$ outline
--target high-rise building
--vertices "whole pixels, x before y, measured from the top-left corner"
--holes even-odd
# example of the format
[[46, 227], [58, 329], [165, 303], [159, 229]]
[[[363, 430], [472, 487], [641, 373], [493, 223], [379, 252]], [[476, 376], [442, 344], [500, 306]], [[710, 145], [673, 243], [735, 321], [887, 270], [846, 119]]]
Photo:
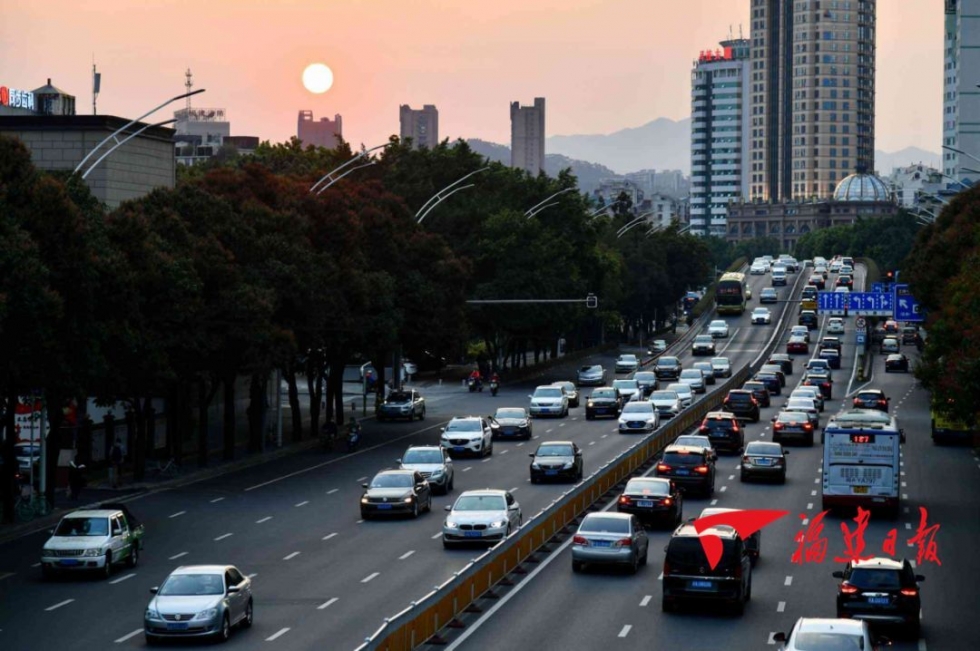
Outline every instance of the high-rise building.
[[697, 235], [711, 235], [723, 237], [726, 233], [728, 203], [748, 196], [749, 141], [748, 132], [749, 126], [747, 92], [749, 85], [749, 42], [746, 38], [721, 41], [721, 49], [701, 51], [692, 71], [692, 88], [690, 232]]
[[544, 170], [545, 156], [545, 98], [535, 98], [533, 106], [522, 106], [517, 102], [512, 102], [510, 106], [511, 122], [511, 167], [523, 169], [531, 174], [536, 176], [539, 172]]
[[[945, 40], [943, 130], [943, 144], [980, 158], [980, 92], [976, 87], [980, 70], [980, 0], [945, 0]], [[980, 169], [980, 163], [947, 149], [943, 149], [943, 174], [961, 181], [967, 179], [974, 181], [980, 179], [980, 174], [965, 171], [964, 167], [970, 169]]]
[[311, 146], [324, 147], [330, 149], [337, 147], [339, 139], [342, 138], [342, 117], [338, 113], [333, 120], [323, 117], [318, 121], [314, 121], [312, 110], [300, 110], [298, 116], [297, 136], [304, 146]]
[[822, 199], [832, 196], [838, 182], [856, 170], [873, 170], [874, 158], [874, 119], [876, 0], [752, 0], [751, 54], [750, 197], [754, 200], [772, 201]]
[[417, 149], [422, 147], [432, 149], [439, 144], [438, 125], [439, 117], [437, 108], [433, 105], [424, 105], [421, 110], [414, 110], [408, 105], [401, 105], [399, 109], [400, 113], [400, 135], [401, 139], [411, 138], [413, 148]]

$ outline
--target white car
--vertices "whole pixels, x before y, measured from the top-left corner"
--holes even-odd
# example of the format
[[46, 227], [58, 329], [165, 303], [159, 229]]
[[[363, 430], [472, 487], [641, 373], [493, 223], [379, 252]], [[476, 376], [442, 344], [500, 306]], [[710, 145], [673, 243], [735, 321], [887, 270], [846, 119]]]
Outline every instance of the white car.
[[475, 542], [496, 543], [521, 527], [522, 515], [519, 504], [511, 493], [504, 490], [484, 489], [466, 491], [460, 495], [452, 506], [446, 505], [445, 509], [448, 513], [443, 526], [443, 547], [448, 548], [460, 543]]
[[657, 411], [661, 418], [672, 418], [678, 415], [683, 408], [679, 395], [675, 391], [661, 390], [657, 390], [652, 392], [649, 399]]
[[651, 432], [659, 426], [659, 414], [650, 401], [631, 401], [624, 406], [618, 420], [618, 433]]
[[666, 352], [668, 346], [665, 340], [654, 340], [650, 346], [648, 350], [648, 355], [660, 354]]
[[666, 388], [667, 391], [672, 391], [676, 392], [680, 400], [683, 409], [692, 405], [694, 400], [694, 395], [693, 390], [689, 384], [681, 382], [669, 384]]
[[624, 404], [634, 400], [641, 400], [643, 397], [643, 392], [637, 380], [619, 379], [614, 381], [612, 385], [618, 392]]
[[708, 326], [708, 333], [714, 338], [725, 338], [729, 336], [729, 327], [727, 322], [723, 320], [712, 320]]
[[830, 262], [829, 267], [829, 271], [832, 273], [839, 273], [842, 266], [842, 264], [839, 260], [835, 260]]
[[708, 450], [713, 458], [717, 458], [717, 454], [712, 445], [709, 437], [702, 435], [681, 435], [676, 438], [672, 444], [673, 445], [696, 447]]
[[768, 264], [763, 262], [761, 263], [753, 263], [750, 268], [750, 275], [763, 275], [767, 273], [768, 269]]
[[441, 432], [440, 445], [452, 456], [471, 454], [479, 456], [493, 455], [493, 436], [490, 424], [483, 418], [471, 416], [469, 417], [454, 417]]
[[825, 402], [819, 387], [808, 385], [801, 385], [792, 391], [789, 397], [790, 399], [797, 398], [811, 398], [819, 411], [824, 411], [825, 407]]
[[751, 315], [751, 320], [752, 324], [771, 324], [772, 315], [769, 308], [759, 307], [754, 309]]
[[581, 366], [578, 371], [577, 381], [579, 386], [584, 386], [588, 385], [601, 386], [605, 384], [605, 369], [599, 364]]
[[630, 373], [636, 371], [638, 364], [638, 360], [635, 354], [622, 354], [617, 359], [615, 365], [615, 373]]
[[774, 634], [772, 640], [783, 645], [781, 651], [807, 651], [815, 649], [823, 649], [865, 651], [873, 651], [887, 644], [887, 640], [871, 634], [868, 622], [855, 619], [799, 618], [789, 634], [778, 632]]
[[845, 325], [843, 319], [839, 317], [832, 317], [828, 320], [827, 329], [828, 334], [844, 334], [845, 330]]
[[797, 325], [791, 327], [790, 333], [790, 337], [797, 336], [803, 336], [808, 344], [810, 343], [810, 338], [809, 329], [804, 325]]
[[706, 382], [703, 373], [700, 369], [692, 368], [682, 370], [680, 375], [679, 380], [682, 383], [688, 384], [694, 393], [706, 393]]
[[530, 401], [530, 405], [529, 412], [532, 417], [538, 417], [548, 415], [560, 417], [564, 417], [568, 415], [569, 405], [569, 400], [565, 389], [561, 386], [548, 385], [537, 387], [532, 395], [529, 395]]
[[41, 574], [46, 578], [63, 571], [96, 571], [107, 579], [112, 573], [113, 565], [125, 560], [130, 569], [136, 567], [142, 547], [143, 527], [122, 504], [117, 508], [106, 507], [75, 511], [63, 517], [44, 544], [41, 553]]

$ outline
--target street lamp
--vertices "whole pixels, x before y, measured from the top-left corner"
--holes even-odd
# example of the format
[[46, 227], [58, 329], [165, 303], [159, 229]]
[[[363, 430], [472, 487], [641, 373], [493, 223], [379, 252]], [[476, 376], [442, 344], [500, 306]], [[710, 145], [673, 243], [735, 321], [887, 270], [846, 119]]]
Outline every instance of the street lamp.
[[600, 208], [587, 216], [587, 219], [591, 219], [607, 211], [616, 205], [622, 202], [621, 200], [617, 200]]
[[330, 171], [322, 177], [311, 187], [309, 192], [314, 192], [324, 181], [329, 179], [329, 182], [317, 191], [318, 195], [347, 175], [356, 170], [376, 164], [374, 160], [357, 166], [348, 170], [339, 176], [334, 178], [333, 175], [355, 162], [361, 159], [371, 152], [384, 147], [388, 146], [389, 142], [363, 151], [359, 154], [351, 159]]
[[651, 212], [644, 213], [637, 217], [632, 220], [622, 227], [617, 231], [617, 239], [621, 238], [624, 234], [641, 223], [646, 217], [653, 215], [655, 211], [649, 211]]
[[124, 139], [118, 142], [95, 161], [82, 175], [83, 181], [91, 173], [98, 164], [118, 148], [150, 128], [158, 127], [176, 122], [176, 118], [164, 121], [153, 124], [145, 125], [141, 128]]
[[80, 162], [73, 171], [73, 174], [77, 173], [92, 155], [108, 141], [134, 124], [153, 113], [170, 104], [175, 101], [205, 92], [206, 89], [199, 89], [172, 98], [142, 115], [132, 120], [112, 133], [95, 146]]
[[[972, 187], [962, 181], [957, 179], [956, 178], [940, 172], [940, 176], [948, 179], [960, 185], [965, 189], [969, 189]], [[966, 171], [971, 171], [964, 168], [960, 168]]]
[[959, 155], [965, 156], [970, 159], [980, 163], [980, 159], [964, 151], [957, 148], [945, 145], [942, 145], [942, 148], [955, 153]]
[[568, 192], [575, 191], [575, 187], [568, 187], [553, 194], [538, 204], [537, 204], [525, 212], [525, 217], [531, 218], [543, 210], [549, 207], [557, 204], [557, 202], [549, 203], [551, 200], [560, 195]]
[[[486, 166], [465, 175], [456, 181], [443, 188], [427, 201], [416, 213], [417, 220], [417, 224], [421, 224], [424, 219], [437, 205], [457, 192], [474, 186], [475, 184], [469, 184], [458, 187], [454, 187], [474, 175], [482, 172], [488, 170], [491, 166]], [[451, 190], [447, 194], [447, 190]]]

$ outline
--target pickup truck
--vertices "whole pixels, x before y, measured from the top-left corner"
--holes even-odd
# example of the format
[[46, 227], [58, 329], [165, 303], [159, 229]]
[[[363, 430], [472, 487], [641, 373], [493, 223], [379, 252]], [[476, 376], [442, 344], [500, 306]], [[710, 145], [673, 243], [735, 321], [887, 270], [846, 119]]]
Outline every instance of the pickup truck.
[[56, 528], [50, 531], [51, 536], [43, 546], [41, 557], [42, 577], [48, 578], [61, 571], [94, 570], [106, 578], [112, 575], [113, 565], [125, 561], [129, 567], [136, 567], [143, 546], [144, 526], [123, 504], [105, 504], [96, 509], [82, 510], [69, 513], [61, 519]]

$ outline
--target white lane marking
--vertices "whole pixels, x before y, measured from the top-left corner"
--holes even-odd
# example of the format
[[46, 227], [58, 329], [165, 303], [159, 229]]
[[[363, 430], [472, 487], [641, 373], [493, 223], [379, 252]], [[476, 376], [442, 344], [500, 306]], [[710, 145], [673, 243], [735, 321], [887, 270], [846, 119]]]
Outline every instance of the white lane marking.
[[538, 439], [541, 437], [538, 435], [534, 435], [533, 437], [534, 439]]
[[727, 490], [727, 486], [723, 486], [720, 488], [720, 492], [725, 492]]
[[327, 535], [322, 538], [323, 542], [329, 540], [338, 535], [336, 532]]
[[907, 523], [909, 522], [905, 523], [905, 527], [907, 530], [911, 530], [912, 526], [911, 523]]
[[187, 511], [180, 511], [167, 516], [170, 518], [175, 518], [180, 516], [187, 513], [185, 512]]
[[486, 463], [492, 460], [493, 459], [489, 457], [482, 460], [481, 463]]
[[632, 627], [631, 625], [624, 625], [618, 635], [619, 638], [623, 638], [627, 637]]
[[663, 572], [662, 572], [658, 575], [657, 579], [658, 581], [662, 581], [663, 579]]
[[647, 595], [641, 600], [640, 604], [640, 607], [646, 607], [650, 602], [653, 596]]
[[524, 442], [519, 442], [516, 447], [520, 447], [524, 445]]
[[711, 506], [715, 506], [717, 504], [718, 500], [717, 498], [713, 499], [712, 500], [710, 503]]
[[785, 577], [784, 586], [790, 586], [792, 585], [793, 577], [789, 575]]
[[338, 487], [333, 489], [329, 490], [326, 494], [330, 495], [335, 493], [339, 491]]
[[917, 566], [917, 564], [915, 560], [910, 560], [910, 563], [913, 568], [916, 568]]
[[785, 611], [786, 603], [785, 601], [779, 601], [777, 607], [777, 612], [781, 613]]
[[923, 638], [918, 641], [918, 651], [927, 651], [927, 647], [926, 642]]
[[812, 510], [814, 505], [813, 503], [808, 503], [807, 506], [807, 510]]
[[374, 572], [363, 579], [362, 578], [361, 583], [367, 583], [371, 581], [375, 578], [381, 574], [378, 572]]
[[302, 552], [296, 551], [289, 554], [283, 558], [284, 562], [292, 559], [299, 555]]
[[227, 533], [222, 535], [221, 535], [212, 539], [215, 541], [219, 541], [227, 538], [232, 536], [234, 534], [232, 533]]
[[309, 500], [304, 500], [306, 501], [303, 501], [294, 505], [296, 507], [301, 507], [309, 503]]
[[599, 438], [603, 439], [608, 437], [608, 434], [604, 434]]
[[909, 513], [909, 507], [903, 507], [904, 513]]
[[809, 518], [804, 518], [801, 523], [801, 526], [805, 526], [809, 524]]
[[41, 563], [39, 561], [38, 563], [32, 564], [31, 567], [34, 568], [40, 567]]
[[272, 635], [267, 638], [266, 637], [266, 641], [273, 641], [280, 637], [290, 630], [289, 626], [281, 629]]
[[169, 560], [175, 560], [184, 556], [188, 554], [190, 552], [184, 551], [169, 557], [168, 561]]
[[114, 641], [116, 643], [122, 643], [143, 632], [144, 628], [139, 628], [119, 638]]
[[503, 454], [507, 454], [509, 450], [505, 449], [500, 452], [501, 456]]
[[260, 524], [268, 521], [272, 519], [272, 516], [267, 516], [265, 517], [260, 519], [256, 521], [256, 524]]
[[516, 492], [521, 487], [514, 487], [510, 489], [510, 492]]
[[472, 466], [469, 466], [462, 469], [462, 472], [466, 472], [472, 469]]
[[108, 583], [112, 584], [117, 584], [127, 580], [136, 576], [136, 573], [131, 573], [118, 578], [113, 580]]
[[399, 557], [399, 560], [404, 560], [408, 558], [414, 554], [416, 552], [413, 550], [409, 550], [409, 551]]
[[571, 419], [572, 421], [576, 421], [577, 419], [577, 417], [572, 417]]
[[323, 610], [327, 608], [331, 605], [339, 600], [339, 598], [334, 597], [325, 602], [317, 607], [318, 610]]
[[820, 479], [818, 476], [816, 479], [815, 477], [814, 483], [820, 483]]
[[774, 645], [777, 643], [774, 639], [776, 632], [770, 632], [769, 635], [767, 644], [770, 645]]
[[734, 480], [735, 475], [730, 475], [728, 478], [729, 481]]
[[901, 485], [904, 488], [908, 487], [907, 486], [907, 482], [903, 481], [902, 480]]
[[815, 496], [817, 495], [817, 491], [816, 490], [812, 490], [811, 492], [811, 496]]
[[593, 441], [589, 443], [590, 446], [593, 445], [597, 444], [595, 443], [597, 442]]
[[0, 574], [0, 580], [2, 580], [9, 577], [14, 575], [15, 574], [11, 572], [8, 572]]
[[255, 573], [251, 573], [246, 575], [249, 579], [251, 579], [257, 576], [259, 574]]
[[902, 499], [904, 500], [908, 500], [908, 494], [904, 493], [902, 495]]
[[565, 425], [564, 423], [560, 423], [559, 426], [560, 427], [564, 427]]
[[546, 433], [550, 433], [553, 432], [554, 428], [551, 428], [546, 430]]
[[45, 609], [46, 612], [49, 612], [71, 603], [75, 600], [73, 599], [68, 599], [63, 601], [46, 608]]
[[364, 522], [364, 520], [362, 519], [360, 519], [355, 522], [358, 524], [360, 524]]
[[442, 537], [443, 533], [441, 532], [439, 532], [432, 536], [431, 535], [431, 539], [434, 540], [439, 538]]
[[359, 478], [355, 481], [359, 482], [362, 482], [368, 479], [367, 475], [363, 477]]
[[211, 502], [209, 503], [216, 503], [224, 500], [225, 498], [223, 497], [219, 497], [209, 501]]

